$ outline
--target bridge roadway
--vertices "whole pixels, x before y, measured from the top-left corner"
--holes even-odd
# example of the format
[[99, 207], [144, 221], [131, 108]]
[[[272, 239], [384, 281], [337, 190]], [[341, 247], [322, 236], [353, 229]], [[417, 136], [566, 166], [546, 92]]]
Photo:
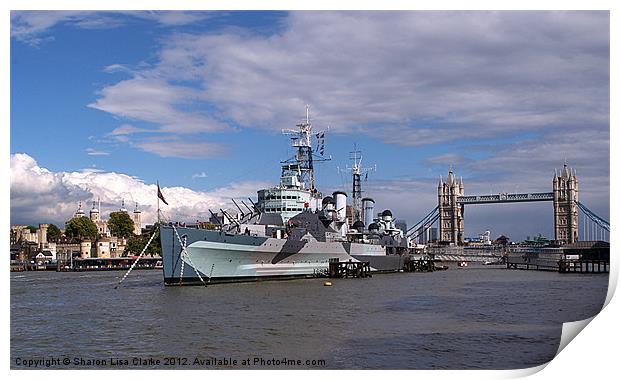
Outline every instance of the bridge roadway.
[[445, 247], [429, 247], [427, 250], [427, 254], [431, 255], [435, 260], [449, 262], [458, 262], [462, 261], [475, 262], [483, 262], [490, 261], [495, 262], [501, 260], [506, 254], [505, 249], [497, 247], [481, 248], [467, 248], [459, 246], [449, 246]]
[[544, 193], [514, 193], [516, 194], [503, 193], [492, 195], [479, 195], [457, 196], [457, 203], [464, 204], [483, 204], [502, 203], [523, 202], [546, 201], [553, 201], [553, 192], [548, 192]]

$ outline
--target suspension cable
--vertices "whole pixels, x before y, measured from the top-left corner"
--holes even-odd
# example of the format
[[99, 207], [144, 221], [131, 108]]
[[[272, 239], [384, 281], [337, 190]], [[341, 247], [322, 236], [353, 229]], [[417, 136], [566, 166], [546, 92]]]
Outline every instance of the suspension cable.
[[427, 223], [422, 223], [434, 217], [433, 214], [438, 211], [439, 206], [437, 206], [429, 212], [425, 217], [413, 226], [406, 231], [408, 233], [412, 232], [414, 230], [421, 224], [425, 224]]
[[416, 239], [421, 235], [427, 231], [436, 222], [439, 217], [439, 214], [436, 214], [433, 218], [433, 219], [423, 225], [421, 230], [420, 230], [415, 231], [406, 237], [410, 238], [412, 240]]

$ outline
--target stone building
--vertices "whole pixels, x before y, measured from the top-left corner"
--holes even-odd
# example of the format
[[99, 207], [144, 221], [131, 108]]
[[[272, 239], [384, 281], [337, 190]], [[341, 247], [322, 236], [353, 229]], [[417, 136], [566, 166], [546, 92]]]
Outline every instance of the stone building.
[[29, 226], [23, 225], [12, 225], [11, 228], [11, 244], [15, 244], [20, 241], [36, 243], [38, 244], [40, 235], [38, 230], [34, 232], [30, 232]]
[[38, 253], [46, 251], [46, 256], [51, 255], [52, 259], [56, 260], [56, 243], [48, 242], [47, 237], [48, 224], [39, 224], [39, 227], [33, 233], [28, 226], [22, 225], [15, 225], [11, 226], [11, 245], [17, 247], [18, 251], [21, 250], [25, 251], [17, 254], [17, 255], [23, 259], [21, 260], [30, 259]]
[[[108, 238], [112, 237], [108, 223], [108, 220], [101, 218], [101, 203], [99, 198], [97, 201], [93, 200], [91, 209], [89, 215], [90, 220], [97, 226], [99, 236]], [[141, 232], [141, 212], [138, 206], [138, 203], [135, 203], [135, 208], [131, 217], [131, 218], [134, 223], [134, 229], [133, 233], [138, 236]], [[82, 208], [82, 203], [80, 200], [78, 208], [73, 217], [85, 216], [85, 212]], [[128, 211], [125, 207], [125, 203], [122, 199], [121, 204], [120, 212], [128, 213]]]
[[133, 212], [133, 216], [132, 219], [134, 223], [134, 235], [140, 235], [142, 231], [141, 224], [141, 212], [139, 209], [137, 201], [135, 204], [135, 208]]
[[570, 171], [565, 160], [564, 166], [560, 173], [555, 172], [553, 180], [553, 194], [554, 220], [555, 240], [562, 244], [569, 244], [578, 241], [578, 181], [576, 176], [576, 172], [571, 167]]
[[441, 177], [438, 184], [438, 200], [440, 220], [439, 227], [439, 240], [456, 244], [463, 244], [464, 222], [463, 218], [464, 214], [464, 205], [457, 203], [457, 197], [464, 195], [464, 186], [462, 178], [457, 182], [451, 166], [445, 183]]
[[100, 212], [100, 200], [98, 199], [96, 203], [93, 199], [92, 206], [89, 216], [91, 221], [97, 226], [99, 236], [110, 236], [110, 233], [107, 220], [101, 219]]
[[56, 248], [57, 252], [56, 253], [57, 259], [65, 263], [69, 263], [72, 257], [82, 257], [82, 243], [75, 240], [71, 240], [63, 239], [57, 243]]
[[101, 238], [96, 241], [96, 245], [93, 250], [93, 257], [100, 258], [114, 258], [121, 257], [127, 243], [126, 239], [118, 238], [113, 236], [108, 238]]

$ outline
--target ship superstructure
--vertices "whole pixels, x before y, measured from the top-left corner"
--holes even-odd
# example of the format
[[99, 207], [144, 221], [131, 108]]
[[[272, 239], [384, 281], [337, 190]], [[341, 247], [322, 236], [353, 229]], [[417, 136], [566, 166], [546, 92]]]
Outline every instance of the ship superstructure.
[[[281, 173], [279, 185], [271, 188], [259, 190], [257, 206], [261, 213], [275, 213], [280, 215], [285, 223], [294, 216], [307, 209], [314, 211], [320, 208], [322, 196], [315, 186], [314, 162], [327, 161], [332, 157], [324, 157], [324, 148], [325, 130], [313, 134], [309, 113], [309, 107], [306, 105], [306, 116], [304, 121], [296, 125], [297, 129], [286, 129], [281, 132], [291, 137], [291, 145], [295, 152], [293, 156], [286, 160], [281, 162]], [[312, 143], [313, 137], [316, 137], [316, 150]]]

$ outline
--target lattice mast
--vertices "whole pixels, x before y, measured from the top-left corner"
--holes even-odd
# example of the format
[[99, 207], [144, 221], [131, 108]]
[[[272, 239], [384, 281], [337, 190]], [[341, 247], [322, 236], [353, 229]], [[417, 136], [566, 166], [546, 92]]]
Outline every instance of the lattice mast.
[[[294, 156], [282, 162], [282, 171], [281, 178], [296, 176], [303, 185], [303, 189], [316, 193], [314, 169], [314, 162], [329, 161], [331, 157], [324, 157], [324, 137], [325, 131], [316, 132], [317, 146], [316, 150], [312, 147], [312, 126], [309, 114], [309, 106], [306, 104], [306, 116], [304, 121], [296, 125], [299, 129], [283, 129], [282, 134], [291, 136], [291, 145], [296, 151]], [[318, 151], [320, 155], [314, 153]]]
[[353, 163], [351, 167], [347, 166], [346, 170], [352, 172], [352, 191], [353, 213], [353, 222], [361, 220], [362, 216], [362, 198], [361, 179], [363, 175], [367, 180], [368, 173], [372, 171], [376, 171], [376, 165], [373, 167], [362, 167], [361, 163], [363, 157], [361, 151], [357, 149], [356, 143], [354, 146], [354, 150], [350, 152], [349, 158]]

